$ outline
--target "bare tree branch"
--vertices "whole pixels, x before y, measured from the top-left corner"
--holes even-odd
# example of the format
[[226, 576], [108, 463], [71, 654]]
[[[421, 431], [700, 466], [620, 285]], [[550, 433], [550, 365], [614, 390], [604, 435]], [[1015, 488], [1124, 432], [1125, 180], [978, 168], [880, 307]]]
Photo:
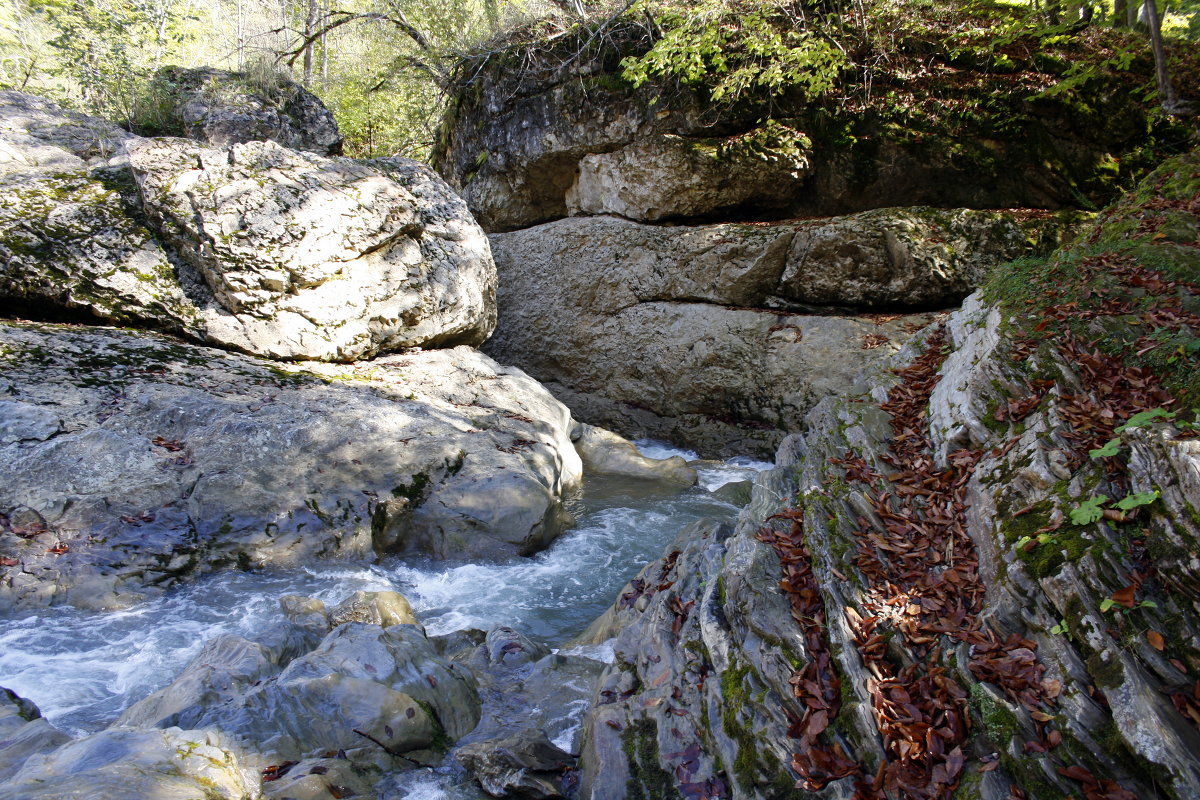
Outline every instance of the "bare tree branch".
[[367, 13], [358, 13], [337, 10], [329, 12], [328, 18], [338, 17], [306, 36], [302, 36], [300, 44], [291, 50], [280, 53], [277, 62], [287, 57], [287, 66], [292, 67], [299, 58], [316, 40], [342, 25], [358, 21], [387, 22], [397, 27], [403, 32], [424, 52], [434, 52], [434, 48], [425, 34], [409, 22], [401, 12], [397, 11], [393, 14]]

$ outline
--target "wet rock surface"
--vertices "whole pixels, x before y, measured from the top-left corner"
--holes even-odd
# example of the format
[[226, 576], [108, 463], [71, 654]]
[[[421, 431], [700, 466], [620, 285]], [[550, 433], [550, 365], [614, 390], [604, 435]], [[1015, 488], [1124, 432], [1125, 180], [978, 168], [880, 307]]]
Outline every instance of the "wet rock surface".
[[[603, 676], [588, 720], [582, 797], [791, 797], [797, 785], [820, 797], [852, 797], [855, 781], [905, 774], [929, 782], [922, 797], [969, 791], [969, 797], [1006, 798], [1012, 784], [1037, 797], [1089, 792], [1097, 797], [1192, 796], [1198, 770], [1196, 726], [1188, 720], [1195, 619], [1189, 598], [1195, 560], [1154, 557], [1160, 583], [1138, 583], [1137, 547], [1110, 520], [1084, 526], [1063, 518], [1086, 497], [1087, 474], [1097, 467], [1063, 460], [1066, 407], [1055, 408], [1082, 388], [1068, 363], [1059, 364], [1062, 395], [1016, 422], [997, 424], [993, 412], [1022, 386], [1007, 355], [1014, 333], [1000, 326], [1001, 314], [975, 297], [947, 322], [947, 356], [939, 375], [924, 384], [931, 397], [926, 469], [950, 469], [959, 499], [946, 519], [929, 517], [945, 501], [935, 493], [907, 506], [905, 470], [897, 471], [895, 421], [911, 390], [906, 376], [875, 372], [858, 385], [863, 394], [823, 400], [808, 415], [806, 432], [786, 439], [777, 454], [777, 467], [756, 480], [752, 501], [733, 530], [700, 525], [683, 534], [661, 561], [650, 564], [588, 633], [599, 640], [616, 632], [616, 663]], [[1166, 426], [1152, 426], [1127, 432], [1131, 490], [1159, 486], [1163, 505], [1153, 505], [1141, 523], [1156, 554], [1195, 552], [1198, 532], [1184, 498], [1200, 472], [1194, 439], [1177, 439]], [[912, 712], [942, 694], [947, 703], [941, 718], [947, 734], [965, 714], [975, 721], [954, 749], [924, 751], [897, 745], [913, 734], [892, 726], [891, 704], [908, 692]], [[910, 519], [959, 531], [952, 556], [921, 553], [922, 538], [896, 539], [882, 531], [909, 531]], [[1177, 658], [1169, 663], [1150, 635], [1122, 632], [1129, 624], [1119, 600], [1138, 584], [1138, 600], [1154, 590], [1155, 603], [1136, 608], [1150, 631], [1175, 630], [1166, 646]], [[877, 565], [901, 571], [916, 558], [932, 558], [942, 564], [906, 586], [881, 582]], [[924, 336], [889, 360], [907, 366], [927, 347]], [[927, 605], [935, 627], [947, 625], [936, 649], [921, 627]], [[965, 612], [963, 627], [937, 622], [936, 614]], [[788, 548], [787, 528], [801, 532], [802, 548]], [[1016, 531], [1034, 531], [1035, 550]], [[1038, 545], [1036, 531], [1055, 531]], [[927, 667], [935, 681], [916, 677]]]
[[0, 418], [5, 420], [0, 460], [3, 464], [0, 598], [5, 607], [65, 602], [93, 608], [114, 607], [220, 566], [298, 565], [320, 557], [366, 558], [387, 553], [424, 554], [442, 558], [502, 558], [535, 552], [554, 540], [564, 521], [559, 498], [580, 479], [581, 465], [570, 439], [570, 413], [521, 371], [505, 368], [467, 347], [396, 356], [353, 367], [312, 367], [289, 372], [267, 362], [127, 331], [9, 323], [0, 327], [4, 377], [0, 389]]

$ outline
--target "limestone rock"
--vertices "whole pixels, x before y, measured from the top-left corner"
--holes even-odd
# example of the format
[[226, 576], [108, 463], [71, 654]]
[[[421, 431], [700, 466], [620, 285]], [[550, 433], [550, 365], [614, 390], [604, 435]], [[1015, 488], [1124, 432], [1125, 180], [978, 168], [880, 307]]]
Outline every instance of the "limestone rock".
[[500, 320], [486, 350], [501, 361], [518, 364], [544, 383], [581, 418], [627, 435], [666, 438], [710, 455], [768, 454], [822, 396], [848, 387], [859, 372], [904, 342], [931, 317], [918, 314], [869, 318], [852, 316], [853, 311], [937, 309], [959, 302], [994, 265], [1021, 255], [1044, 252], [1075, 230], [1071, 224], [1045, 215], [932, 209], [883, 209], [846, 217], [768, 225], [727, 224], [691, 227], [655, 227], [613, 218], [574, 218], [490, 237], [501, 281], [498, 297]]
[[452, 99], [433, 153], [434, 163], [489, 232], [510, 231], [578, 213], [616, 213], [643, 220], [677, 217], [771, 220], [800, 216], [825, 216], [898, 205], [987, 208], [1074, 208], [1082, 195], [1101, 206], [1113, 195], [1113, 158], [1123, 161], [1149, 140], [1148, 108], [1112, 78], [1089, 88], [1087, 105], [1046, 95], [1032, 101], [1020, 93], [997, 100], [988, 69], [957, 69], [958, 88], [979, 113], [950, 125], [937, 122], [917, 136], [877, 104], [834, 110], [806, 98], [799, 84], [758, 94], [749, 90], [735, 103], [713, 103], [707, 88], [674, 81], [633, 86], [621, 75], [623, 58], [643, 56], [650, 41], [642, 16], [631, 12], [606, 22], [603, 37], [586, 26], [508, 48], [502, 57], [488, 52], [462, 66], [470, 79]]
[[399, 593], [391, 591], [374, 592], [358, 591], [338, 604], [328, 612], [329, 623], [332, 628], [348, 622], [358, 622], [388, 627], [392, 625], [404, 624], [420, 626], [408, 600]]
[[[494, 326], [495, 275], [487, 241], [462, 202], [427, 167], [400, 158], [358, 162], [290, 151], [273, 142], [254, 142], [218, 150], [183, 140], [140, 140], [101, 120], [70, 112], [31, 95], [0, 93], [0, 275], [0, 298], [31, 315], [54, 318], [70, 315], [162, 329], [228, 348], [286, 359], [354, 360], [386, 350], [482, 343]], [[137, 153], [137, 181], [129, 169], [128, 149]]]
[[110, 608], [221, 566], [297, 565], [319, 557], [364, 558], [393, 552], [459, 559], [506, 558], [538, 551], [555, 538], [565, 521], [560, 499], [581, 477], [581, 463], [569, 438], [570, 412], [527, 376], [465, 347], [394, 356], [350, 368], [315, 364], [287, 372], [270, 363], [128, 331], [11, 323], [0, 325], [0, 417], [10, 432], [0, 443], [0, 555], [18, 565], [0, 567], [0, 606], [64, 603]]
[[123, 712], [114, 725], [122, 727], [197, 727], [194, 723], [201, 718], [208, 706], [231, 701], [253, 686], [278, 672], [281, 666], [264, 645], [230, 634], [225, 634], [210, 640], [172, 683], [134, 704]]
[[204, 331], [214, 341], [276, 358], [310, 358], [345, 361], [406, 347], [481, 343], [493, 328], [495, 276], [487, 242], [462, 205], [436, 177], [415, 163], [397, 159], [366, 164], [290, 151], [272, 142], [256, 142], [215, 149], [180, 140], [147, 140], [130, 145], [131, 162], [148, 215], [160, 233], [204, 279], [217, 302], [228, 311], [225, 331], [214, 325]]
[[603, 663], [576, 654], [554, 653], [509, 626], [497, 626], [474, 649], [455, 657], [475, 675], [483, 702], [479, 725], [461, 741], [453, 755], [492, 796], [561, 797], [569, 791], [563, 768], [576, 764], [572, 751], [578, 747], [582, 716], [588, 707]]
[[241, 765], [221, 735], [211, 731], [188, 731], [172, 728], [164, 730], [108, 730], [71, 742], [48, 754], [31, 757], [20, 770], [0, 787], [0, 797], [4, 800], [63, 800], [67, 798], [93, 798], [97, 800], [121, 800], [132, 797], [159, 798], [163, 800], [192, 800], [199, 797], [227, 800], [243, 800], [258, 793], [259, 777]]
[[149, 121], [160, 133], [185, 136], [208, 144], [222, 146], [253, 141], [271, 140], [289, 148], [324, 155], [341, 155], [342, 139], [333, 115], [318, 98], [290, 79], [280, 74], [238, 73], [205, 67], [191, 69], [167, 66], [156, 73], [150, 89], [162, 94], [167, 107], [162, 119]]
[[301, 761], [291, 766], [277, 779], [263, 784], [263, 797], [269, 800], [326, 800], [331, 797], [348, 799], [373, 797], [371, 783], [365, 772], [344, 758], [314, 758]]
[[580, 422], [572, 433], [572, 439], [586, 470], [594, 472], [660, 480], [687, 486], [696, 485], [698, 475], [681, 456], [675, 456], [665, 459], [651, 459], [640, 454], [634, 444], [610, 431]]
[[719, 140], [688, 138], [666, 135], [637, 141], [619, 150], [586, 155], [579, 161], [579, 174], [564, 198], [570, 215], [612, 214], [649, 223], [669, 219], [709, 217], [732, 213], [749, 204], [771, 208], [784, 207], [800, 189], [808, 167], [804, 151], [784, 152], [769, 160], [726, 151]]
[[479, 720], [479, 703], [472, 677], [464, 669], [453, 667], [439, 656], [418, 628], [396, 625], [386, 630], [374, 625], [347, 623], [333, 630], [316, 649], [290, 662], [282, 671], [231, 696], [206, 698], [188, 712], [197, 727], [221, 729], [252, 760], [267, 765], [319, 757], [324, 753], [342, 751], [354, 765], [381, 770], [412, 765], [399, 756], [443, 747], [470, 732]]

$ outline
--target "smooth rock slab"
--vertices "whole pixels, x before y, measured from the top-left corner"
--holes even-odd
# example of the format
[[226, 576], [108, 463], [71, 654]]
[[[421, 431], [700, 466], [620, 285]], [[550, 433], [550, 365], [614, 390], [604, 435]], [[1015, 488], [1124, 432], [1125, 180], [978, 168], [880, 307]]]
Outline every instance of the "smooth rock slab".
[[49, 752], [70, 741], [70, 737], [50, 724], [41, 714], [40, 710], [33, 702], [19, 696], [7, 689], [0, 687], [0, 782], [6, 781], [16, 773], [30, 757]]
[[87, 607], [113, 607], [219, 566], [294, 566], [321, 557], [368, 558], [390, 552], [460, 559], [505, 558], [537, 551], [553, 541], [564, 520], [559, 498], [580, 479], [581, 464], [570, 439], [570, 412], [529, 377], [466, 347], [394, 356], [350, 368], [310, 364], [311, 371], [285, 371], [267, 362], [122, 330], [8, 323], [0, 325], [0, 426], [6, 433], [0, 445], [0, 556], [18, 564], [0, 567], [0, 607], [68, 602]]
[[61, 172], [108, 165], [113, 160], [121, 162], [124, 143], [137, 137], [115, 124], [102, 119], [66, 109], [38, 96], [14, 91], [0, 91], [0, 177], [7, 181], [48, 172]]
[[[387, 769], [412, 765], [395, 755], [440, 748], [473, 730], [479, 719], [479, 702], [473, 677], [464, 668], [451, 666], [415, 626], [401, 625], [385, 629], [362, 623], [348, 623], [333, 630], [316, 649], [290, 662], [282, 671], [230, 698], [203, 698], [189, 709], [185, 718], [197, 727], [215, 728], [227, 734], [264, 766], [342, 751], [356, 765]], [[148, 723], [129, 714], [125, 722]]]

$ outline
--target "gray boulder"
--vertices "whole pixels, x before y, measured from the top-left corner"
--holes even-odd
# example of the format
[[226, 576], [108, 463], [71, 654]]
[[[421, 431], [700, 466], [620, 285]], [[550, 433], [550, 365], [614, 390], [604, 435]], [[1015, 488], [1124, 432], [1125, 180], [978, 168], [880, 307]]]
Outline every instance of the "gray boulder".
[[53, 172], [67, 172], [122, 163], [123, 145], [136, 137], [111, 122], [63, 108], [44, 98], [16, 91], [0, 91], [0, 181], [7, 184], [25, 177]]
[[759, 153], [749, 153], [725, 140], [664, 135], [641, 139], [616, 151], [588, 154], [579, 160], [579, 174], [565, 195], [566, 210], [572, 215], [611, 214], [646, 222], [734, 213], [739, 207], [752, 203], [767, 207], [783, 207], [801, 189], [808, 165], [808, 152], [796, 140], [765, 157]]
[[281, 667], [267, 646], [230, 634], [225, 634], [209, 640], [178, 677], [169, 685], [135, 703], [123, 712], [114, 725], [122, 727], [197, 727], [193, 723], [201, 718], [209, 706], [232, 701], [250, 688], [278, 672]]
[[523, 731], [506, 737], [475, 742], [459, 748], [454, 756], [475, 777], [486, 792], [494, 797], [522, 797], [546, 800], [565, 797], [564, 772], [575, 767], [577, 759], [550, 742], [542, 732]]
[[554, 539], [565, 521], [560, 499], [581, 477], [581, 464], [569, 437], [570, 413], [529, 377], [466, 347], [389, 357], [352, 367], [312, 364], [286, 372], [273, 364], [128, 331], [8, 323], [0, 325], [0, 418], [6, 421], [0, 452], [0, 607], [67, 602], [90, 607], [112, 607], [221, 566], [297, 565], [318, 557], [364, 558], [391, 553], [462, 559], [505, 558], [536, 552]]
[[31, 757], [19, 771], [0, 786], [0, 797], [4, 800], [121, 800], [127, 798], [154, 798], [158, 800], [194, 800], [199, 797], [216, 800], [244, 800], [258, 794], [259, 776], [243, 766], [220, 734], [210, 731], [188, 731], [172, 728], [165, 730], [108, 730], [71, 742], [48, 754]]
[[161, 118], [148, 120], [157, 133], [184, 136], [205, 143], [219, 146], [256, 141], [271, 140], [289, 148], [324, 155], [341, 155], [342, 139], [334, 116], [317, 97], [289, 78], [270, 69], [239, 73], [205, 67], [195, 68], [166, 67], [158, 71], [150, 88], [161, 95], [158, 101], [166, 107]]
[[315, 650], [290, 662], [283, 671], [230, 699], [199, 706], [193, 711], [196, 727], [216, 727], [237, 741], [242, 748], [266, 765], [317, 757], [328, 752], [343, 751], [349, 760], [358, 766], [384, 769], [411, 766], [427, 751], [442, 749], [471, 731], [479, 721], [479, 703], [474, 680], [467, 671], [444, 660], [417, 627], [402, 625], [386, 629], [361, 623], [347, 623], [333, 630]]
[[352, 798], [372, 798], [376, 796], [372, 791], [372, 775], [344, 758], [314, 758], [301, 761], [289, 767], [271, 781], [264, 781], [261, 794], [265, 800], [327, 800], [332, 797], [346, 800]]
[[180, 140], [152, 140], [130, 145], [131, 162], [147, 213], [162, 236], [200, 274], [228, 316], [205, 329], [209, 339], [271, 357], [349, 361], [394, 349], [481, 343], [494, 327], [495, 276], [487, 241], [462, 204], [432, 173], [415, 162], [397, 159], [364, 164], [290, 151], [272, 142], [257, 142], [216, 149]]
[[386, 627], [401, 624], [420, 626], [408, 600], [401, 594], [391, 591], [372, 592], [358, 591], [328, 611], [329, 625], [333, 627], [349, 622], [358, 622]]
[[[70, 112], [28, 95], [0, 92], [0, 183], [0, 298], [42, 316], [72, 315], [163, 329], [231, 349], [288, 359], [351, 360], [401, 348], [480, 344], [494, 326], [495, 275], [487, 241], [463, 204], [429, 168], [401, 158], [359, 162], [290, 151], [273, 142], [258, 142], [217, 150], [183, 140], [137, 139], [101, 120]], [[134, 151], [136, 182], [123, 151]]]
[[452, 755], [489, 795], [543, 798], [566, 796], [569, 788], [566, 768], [575, 766], [576, 756], [567, 751], [578, 748], [582, 717], [588, 706], [604, 664], [576, 654], [553, 653], [511, 627], [500, 626], [488, 632], [483, 643], [455, 657], [472, 671], [478, 682], [483, 703], [479, 725], [459, 743]]

